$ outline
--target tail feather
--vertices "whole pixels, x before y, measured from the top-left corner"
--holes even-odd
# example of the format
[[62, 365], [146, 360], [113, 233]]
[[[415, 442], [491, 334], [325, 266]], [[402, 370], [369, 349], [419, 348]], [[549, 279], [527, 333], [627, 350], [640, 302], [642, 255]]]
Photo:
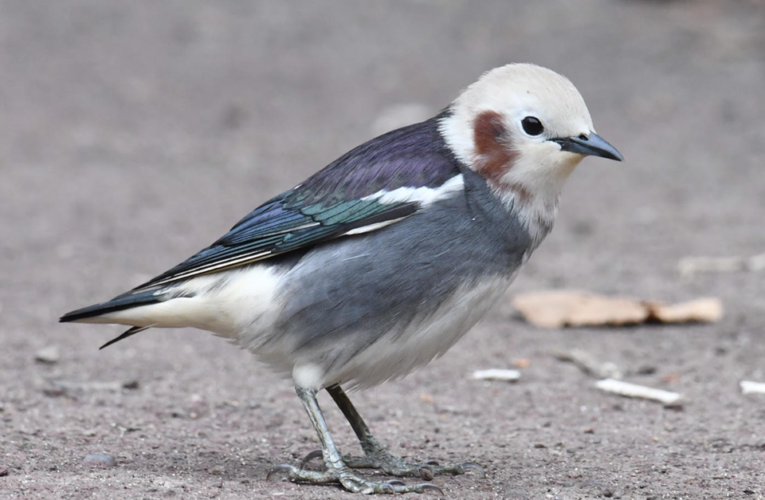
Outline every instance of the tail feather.
[[[116, 297], [109, 301], [69, 312], [60, 318], [60, 322], [75, 322], [105, 324], [121, 324], [132, 328], [113, 341], [118, 341], [133, 335], [146, 328], [181, 328], [190, 327], [213, 332], [226, 337], [236, 337], [242, 326], [252, 322], [275, 307], [274, 296], [279, 276], [268, 267], [256, 267], [245, 271], [231, 271], [193, 278], [188, 281], [141, 291], [131, 291]], [[253, 304], [254, 309], [242, 305]]]
[[152, 327], [146, 326], [142, 327], [134, 326], [136, 327], [132, 327], [117, 337], [107, 342], [100, 347], [99, 346], [99, 351], [113, 344]]
[[58, 320], [63, 323], [81, 321], [111, 313], [136, 307], [150, 305], [165, 301], [170, 297], [164, 294], [155, 294], [156, 290], [151, 290], [132, 294], [124, 294], [106, 302], [93, 305], [66, 313]]

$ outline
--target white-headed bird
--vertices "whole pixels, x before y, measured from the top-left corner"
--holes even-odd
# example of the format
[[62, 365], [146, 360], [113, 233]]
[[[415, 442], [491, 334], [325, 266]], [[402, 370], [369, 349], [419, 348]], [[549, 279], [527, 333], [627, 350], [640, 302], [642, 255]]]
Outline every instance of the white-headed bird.
[[[622, 160], [618, 151], [595, 133], [586, 104], [570, 80], [550, 70], [530, 64], [510, 64], [487, 72], [438, 115], [426, 121], [398, 129], [360, 145], [298, 185], [259, 206], [214, 243], [163, 274], [111, 300], [63, 315], [61, 322], [116, 323], [132, 327], [107, 345], [149, 328], [195, 327], [229, 339], [278, 371], [289, 374], [321, 442], [321, 452], [310, 453], [306, 459], [322, 457], [327, 468], [321, 473], [290, 465], [276, 466], [296, 482], [319, 483], [339, 482], [349, 491], [368, 493], [421, 492], [436, 487], [429, 483], [405, 484], [399, 480], [373, 482], [356, 473], [355, 468], [376, 467], [392, 475], [429, 478], [438, 473], [458, 474], [478, 466], [470, 462], [442, 466], [432, 462], [409, 464], [383, 450], [341, 388], [365, 388], [402, 376], [442, 355], [460, 339], [502, 295], [553, 225], [563, 184], [585, 155]], [[342, 456], [336, 448], [315, 396], [325, 388], [345, 415], [361, 442], [364, 457]]]

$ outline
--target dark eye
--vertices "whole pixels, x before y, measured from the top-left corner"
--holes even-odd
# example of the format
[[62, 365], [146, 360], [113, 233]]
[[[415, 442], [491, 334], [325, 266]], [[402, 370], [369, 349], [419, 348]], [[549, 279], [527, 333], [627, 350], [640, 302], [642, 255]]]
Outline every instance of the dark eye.
[[522, 126], [524, 131], [528, 134], [532, 136], [538, 136], [544, 131], [544, 127], [538, 118], [529, 116], [522, 119]]

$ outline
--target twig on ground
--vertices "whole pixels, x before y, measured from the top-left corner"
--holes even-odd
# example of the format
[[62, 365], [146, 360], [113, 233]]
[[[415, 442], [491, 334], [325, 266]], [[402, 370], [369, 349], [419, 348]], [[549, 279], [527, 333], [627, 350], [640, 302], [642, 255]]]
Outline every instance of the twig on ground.
[[477, 370], [472, 375], [472, 379], [483, 380], [490, 380], [512, 382], [517, 381], [520, 377], [520, 372], [516, 370], [504, 369], [488, 369], [484, 370]]
[[760, 382], [748, 381], [741, 381], [740, 386], [743, 394], [765, 394], [765, 383]]
[[609, 362], [602, 363], [598, 361], [590, 354], [580, 349], [573, 349], [569, 351], [558, 351], [554, 353], [555, 358], [561, 361], [571, 362], [581, 369], [586, 374], [601, 379], [605, 378], [618, 379], [623, 378], [623, 374], [616, 364]]
[[714, 257], [698, 256], [686, 257], [680, 260], [678, 264], [678, 270], [682, 276], [691, 276], [698, 273], [747, 271], [754, 272], [765, 270], [765, 252], [748, 258], [738, 256], [722, 257]]
[[605, 379], [597, 382], [596, 387], [604, 391], [628, 397], [646, 399], [661, 402], [664, 406], [677, 407], [681, 406], [680, 402], [682, 398], [682, 394], [643, 386], [612, 379]]

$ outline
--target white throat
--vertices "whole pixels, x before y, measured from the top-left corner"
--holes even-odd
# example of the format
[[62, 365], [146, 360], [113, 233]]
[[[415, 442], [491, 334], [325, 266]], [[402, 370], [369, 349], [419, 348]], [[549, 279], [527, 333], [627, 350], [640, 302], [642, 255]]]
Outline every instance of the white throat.
[[496, 195], [506, 207], [518, 216], [528, 231], [533, 241], [532, 250], [536, 248], [551, 230], [557, 215], [560, 197], [565, 182], [581, 159], [572, 156], [571, 161], [562, 165], [557, 163], [551, 166], [550, 157], [544, 158], [537, 158], [532, 154], [525, 154], [518, 157], [512, 167], [508, 169], [502, 177], [500, 185], [492, 187]]
[[[487, 178], [487, 182], [495, 195], [509, 211], [518, 216], [532, 237], [534, 250], [552, 228], [557, 213], [560, 195], [565, 182], [581, 159], [581, 156], [561, 152], [557, 145], [550, 144], [545, 147], [527, 148], [514, 152], [511, 160], [502, 171], [501, 176], [491, 179]], [[473, 126], [474, 120], [465, 115], [465, 109], [458, 109], [455, 113], [444, 118], [440, 125], [440, 131], [445, 141], [457, 158], [470, 168], [482, 174], [478, 167], [482, 159], [476, 150]]]

